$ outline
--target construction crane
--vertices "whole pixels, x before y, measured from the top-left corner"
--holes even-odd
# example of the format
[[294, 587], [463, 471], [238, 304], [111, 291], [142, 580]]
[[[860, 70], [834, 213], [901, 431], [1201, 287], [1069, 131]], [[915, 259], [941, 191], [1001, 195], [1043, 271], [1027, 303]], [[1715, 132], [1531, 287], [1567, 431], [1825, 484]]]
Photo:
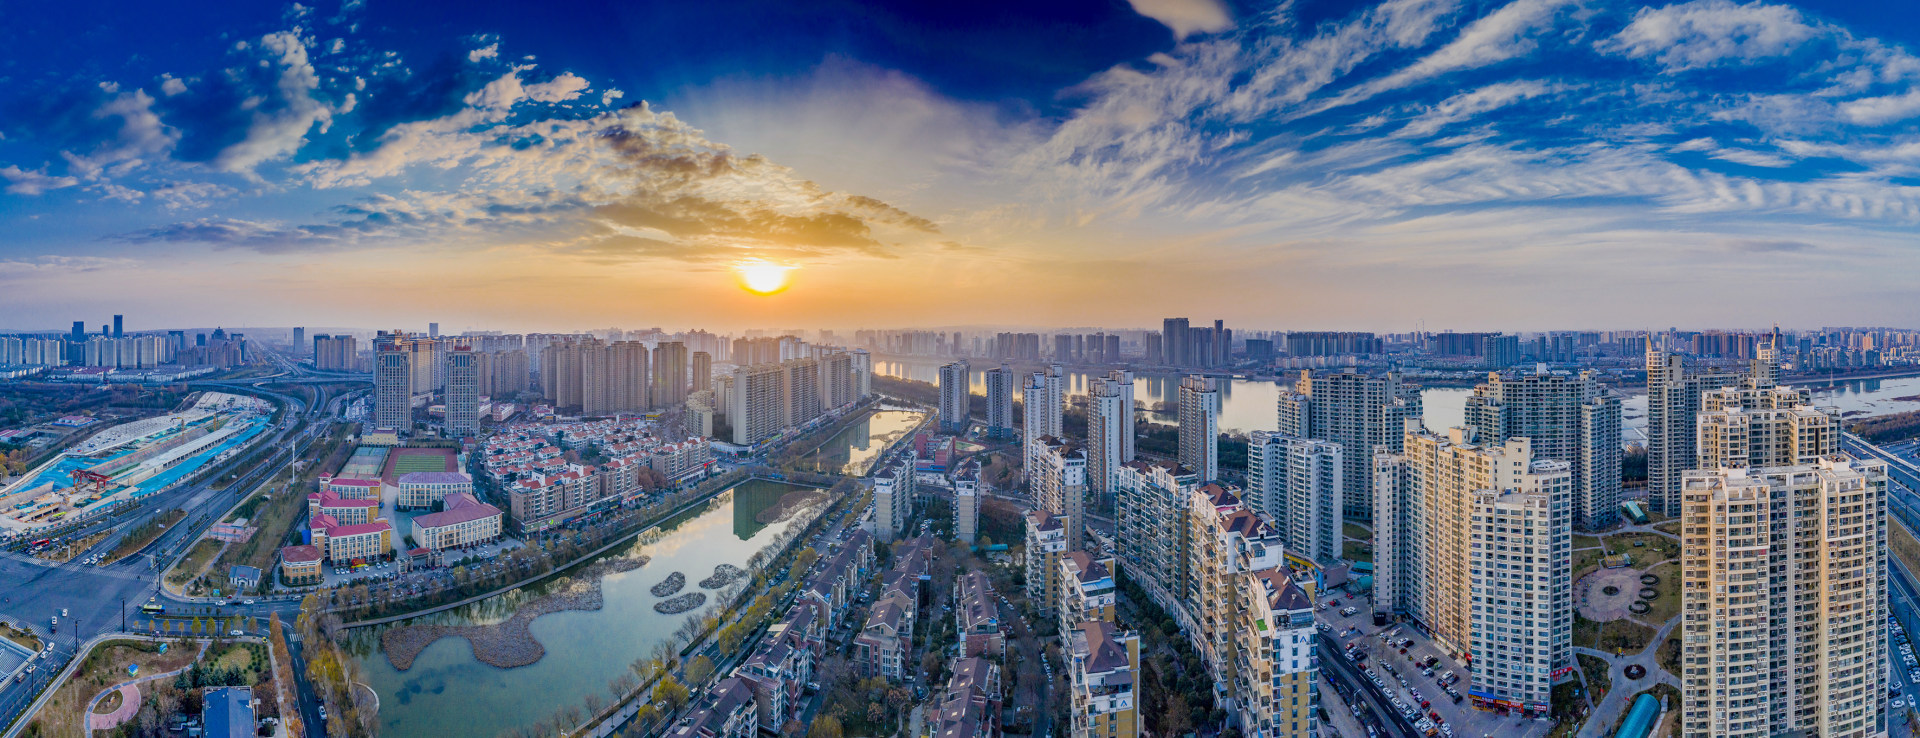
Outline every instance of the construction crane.
[[69, 474], [73, 481], [75, 494], [81, 494], [90, 492], [86, 497], [95, 500], [105, 495], [111, 479], [106, 475], [84, 469], [75, 469]]

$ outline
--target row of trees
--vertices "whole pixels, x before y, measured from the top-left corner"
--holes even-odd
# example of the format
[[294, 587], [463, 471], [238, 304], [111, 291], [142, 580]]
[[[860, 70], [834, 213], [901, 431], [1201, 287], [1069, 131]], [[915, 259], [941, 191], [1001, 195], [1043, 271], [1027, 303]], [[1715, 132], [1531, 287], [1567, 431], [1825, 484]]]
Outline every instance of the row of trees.
[[316, 695], [328, 709], [330, 719], [323, 725], [328, 738], [360, 738], [374, 735], [374, 714], [370, 710], [363, 714], [362, 706], [354, 691], [354, 683], [365, 681], [359, 662], [344, 652], [336, 640], [343, 631], [337, 614], [323, 612], [317, 597], [311, 594], [302, 602], [302, 610], [296, 625], [301, 633], [308, 680]]
[[1119, 578], [1121, 595], [1134, 612], [1135, 629], [1141, 633], [1142, 669], [1141, 712], [1148, 729], [1156, 734], [1183, 735], [1198, 728], [1221, 725], [1226, 719], [1225, 711], [1215, 709], [1212, 688], [1213, 682], [1201, 659], [1184, 637], [1176, 620], [1162, 610], [1137, 583], [1132, 582], [1123, 573]]

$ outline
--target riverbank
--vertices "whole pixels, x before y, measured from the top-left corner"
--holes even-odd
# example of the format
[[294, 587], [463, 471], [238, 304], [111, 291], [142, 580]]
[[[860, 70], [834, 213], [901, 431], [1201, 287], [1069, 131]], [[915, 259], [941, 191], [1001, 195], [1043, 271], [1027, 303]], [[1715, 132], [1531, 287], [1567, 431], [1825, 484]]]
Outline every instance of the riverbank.
[[476, 660], [500, 668], [513, 668], [538, 662], [545, 654], [545, 648], [530, 632], [531, 622], [542, 615], [573, 610], [598, 611], [604, 604], [601, 581], [606, 575], [638, 569], [648, 563], [649, 557], [605, 559], [594, 563], [581, 570], [574, 581], [561, 584], [560, 590], [546, 595], [517, 609], [512, 617], [500, 623], [474, 626], [419, 625], [393, 628], [381, 634], [381, 648], [396, 669], [406, 672], [423, 650], [443, 637], [460, 637], [469, 641]]
[[782, 496], [775, 504], [755, 516], [755, 522], [764, 525], [785, 521], [811, 505], [825, 501], [827, 494], [826, 490], [814, 489], [799, 489]]
[[[342, 627], [348, 629], [368, 627], [403, 621], [464, 606], [532, 585], [561, 573], [583, 561], [590, 560], [627, 543], [649, 530], [656, 529], [663, 523], [709, 502], [718, 495], [739, 485], [757, 478], [739, 469], [702, 482], [703, 486], [711, 484], [714, 489], [699, 493], [693, 498], [654, 518], [650, 522], [627, 531], [589, 552], [531, 578], [505, 584], [490, 590], [460, 599], [409, 612], [370, 618], [344, 623]], [[336, 607], [323, 612], [339, 613], [347, 608]]]

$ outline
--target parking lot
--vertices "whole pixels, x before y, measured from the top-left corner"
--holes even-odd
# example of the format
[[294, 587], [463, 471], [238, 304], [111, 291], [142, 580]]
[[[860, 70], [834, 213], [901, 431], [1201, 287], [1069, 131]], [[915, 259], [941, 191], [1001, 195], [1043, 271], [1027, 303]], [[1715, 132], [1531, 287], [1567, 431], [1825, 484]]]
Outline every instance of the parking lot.
[[[1406, 624], [1372, 625], [1372, 605], [1366, 597], [1351, 597], [1341, 594], [1326, 599], [1316, 616], [1328, 634], [1344, 646], [1357, 646], [1368, 655], [1363, 661], [1370, 674], [1410, 720], [1438, 715], [1435, 722], [1441, 738], [1541, 738], [1552, 728], [1551, 720], [1519, 718], [1475, 709], [1467, 695], [1471, 673], [1414, 628]], [[1448, 685], [1461, 696], [1458, 702], [1444, 690]], [[1457, 680], [1446, 686], [1440, 683], [1450, 672]], [[1434, 666], [1424, 670], [1422, 665], [1431, 659]], [[1405, 654], [1397, 644], [1406, 641]], [[1352, 607], [1352, 615], [1343, 614]]]

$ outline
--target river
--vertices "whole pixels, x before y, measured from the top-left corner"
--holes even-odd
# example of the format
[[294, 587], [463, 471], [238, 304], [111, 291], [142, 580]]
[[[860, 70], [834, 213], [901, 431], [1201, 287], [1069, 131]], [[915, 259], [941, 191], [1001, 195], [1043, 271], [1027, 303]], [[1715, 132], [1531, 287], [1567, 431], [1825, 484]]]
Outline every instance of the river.
[[865, 476], [879, 456], [889, 445], [903, 437], [924, 419], [924, 413], [906, 410], [879, 409], [867, 414], [864, 418], [854, 422], [828, 440], [812, 455], [802, 462], [821, 473], [861, 477]]
[[[1808, 382], [1791, 383], [1813, 389], [1815, 404], [1845, 418], [1920, 410], [1920, 377]], [[1271, 430], [1277, 426], [1277, 401], [1280, 385], [1274, 381], [1235, 379], [1220, 382], [1222, 401], [1220, 426], [1223, 431]], [[1463, 424], [1465, 400], [1473, 394], [1470, 388], [1436, 387], [1421, 391], [1425, 426], [1436, 431]], [[1647, 403], [1644, 390], [1632, 390], [1622, 395], [1623, 443], [1645, 443]], [[1175, 375], [1135, 375], [1135, 399], [1152, 409], [1156, 403], [1177, 401], [1179, 377]], [[876, 360], [873, 367], [877, 374], [926, 382], [937, 382], [939, 361], [930, 359], [926, 361]], [[1068, 369], [1069, 394], [1085, 395], [1089, 379], [1106, 374]], [[985, 363], [972, 371], [972, 393], [985, 395]], [[1145, 412], [1142, 417], [1158, 423], [1178, 425], [1173, 413]]]
[[[677, 570], [688, 577], [683, 592], [705, 591], [696, 584], [722, 563], [741, 566], [793, 523], [758, 524], [755, 517], [796, 486], [751, 479], [715, 497], [708, 505], [681, 515], [604, 556], [650, 556], [651, 562], [636, 570], [608, 575], [602, 581], [605, 607], [597, 611], [569, 611], [545, 615], [531, 622], [531, 633], [546, 647], [545, 657], [531, 665], [506, 670], [476, 662], [466, 639], [443, 638], [425, 649], [407, 672], [395, 669], [378, 647], [380, 633], [388, 626], [355, 629], [347, 635], [347, 645], [380, 698], [381, 734], [387, 738], [424, 738], [455, 735], [488, 738], [541, 721], [561, 707], [582, 704], [590, 692], [608, 697], [609, 682], [706, 608], [679, 615], [657, 614], [649, 588]], [[403, 624], [482, 624], [505, 621], [522, 603], [545, 595], [559, 584], [552, 579], [470, 605], [408, 621]]]

